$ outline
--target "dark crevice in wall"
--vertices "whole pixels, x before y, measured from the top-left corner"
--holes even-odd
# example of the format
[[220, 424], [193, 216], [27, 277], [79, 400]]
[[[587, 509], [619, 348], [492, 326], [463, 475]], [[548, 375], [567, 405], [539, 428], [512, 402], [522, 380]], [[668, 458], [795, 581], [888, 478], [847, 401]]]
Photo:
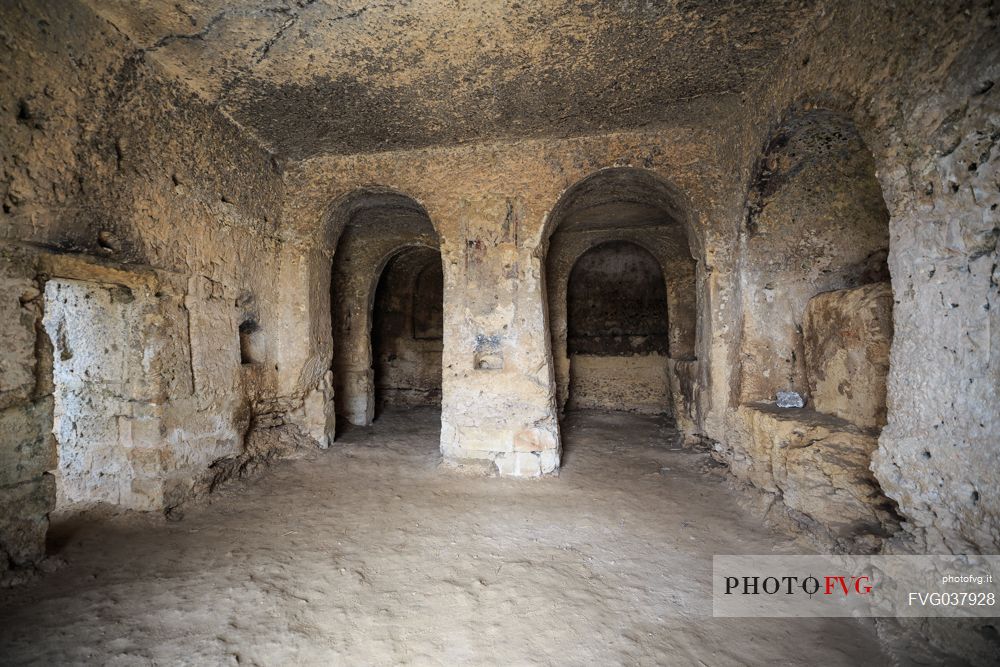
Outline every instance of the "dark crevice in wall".
[[374, 298], [371, 337], [375, 392], [375, 417], [386, 408], [428, 406], [441, 407], [441, 361], [443, 350], [443, 277], [440, 252], [423, 247], [404, 249], [389, 261], [380, 277]]

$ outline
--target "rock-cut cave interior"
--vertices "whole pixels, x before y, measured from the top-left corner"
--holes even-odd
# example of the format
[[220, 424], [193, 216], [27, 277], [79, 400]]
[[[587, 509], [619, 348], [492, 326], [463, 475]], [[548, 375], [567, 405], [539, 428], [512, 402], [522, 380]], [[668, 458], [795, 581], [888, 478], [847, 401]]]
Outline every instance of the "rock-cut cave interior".
[[3, 0], [0, 20], [0, 665], [141, 665], [1000, 665], [1000, 4], [995, 0], [534, 0]]

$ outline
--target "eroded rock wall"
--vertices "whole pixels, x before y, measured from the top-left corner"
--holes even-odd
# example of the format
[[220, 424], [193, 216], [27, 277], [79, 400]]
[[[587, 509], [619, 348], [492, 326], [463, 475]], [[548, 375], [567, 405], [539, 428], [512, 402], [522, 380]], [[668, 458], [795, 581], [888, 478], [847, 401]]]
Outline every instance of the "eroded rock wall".
[[[41, 557], [46, 515], [55, 502], [53, 478], [45, 472], [56, 469], [53, 427], [52, 346], [42, 324], [47, 279], [88, 281], [102, 290], [139, 289], [145, 299], [142, 313], [122, 313], [127, 321], [108, 325], [132, 330], [143, 365], [128, 381], [149, 383], [125, 420], [119, 419], [116, 447], [126, 448], [135, 473], [129, 491], [146, 509], [174, 506], [198, 488], [213, 461], [240, 453], [252, 415], [277, 411], [312, 429], [310, 435], [325, 438], [324, 405], [306, 400], [311, 391], [323, 393], [322, 379], [305, 388], [281, 377], [281, 350], [276, 323], [287, 304], [281, 282], [295, 270], [300, 252], [283, 245], [277, 234], [282, 186], [279, 163], [231, 123], [168, 77], [110, 24], [75, 4], [39, 2], [12, 7], [0, 17], [10, 68], [4, 68], [2, 85], [3, 209], [0, 231], [3, 247], [3, 338], [12, 342], [1, 354], [0, 405], [6, 417], [20, 422], [30, 417], [37, 428], [3, 429], [0, 449], [16, 459], [33, 442], [40, 455], [25, 458], [18, 474], [1, 482], [0, 568], [30, 564]], [[241, 364], [238, 327], [250, 310], [262, 327], [264, 352], [258, 364]]]
[[[887, 385], [888, 415], [872, 465], [883, 492], [898, 503], [914, 551], [997, 551], [1000, 495], [980, 488], [999, 488], [995, 479], [998, 368], [995, 363], [997, 321], [995, 172], [998, 154], [994, 137], [999, 120], [997, 87], [1000, 46], [995, 38], [998, 18], [988, 2], [973, 3], [963, 8], [941, 5], [910, 5], [900, 11], [882, 5], [830, 2], [801, 31], [783, 61], [752, 95], [760, 103], [746, 106], [732, 121], [736, 129], [732, 168], [744, 178], [749, 194], [768, 146], [785, 119], [805, 111], [827, 109], [849, 118], [868, 148], [889, 216], [889, 268], [892, 286], [894, 334]], [[734, 411], [726, 429], [714, 432], [731, 456], [747, 446], [745, 425]], [[732, 220], [745, 228], [750, 206]], [[746, 303], [749, 295], [743, 282], [741, 299]], [[745, 359], [732, 360], [745, 369]]]
[[741, 401], [773, 401], [778, 391], [795, 391], [809, 399], [802, 331], [807, 301], [818, 293], [851, 287], [887, 278], [888, 218], [871, 154], [850, 122], [829, 111], [816, 111], [792, 116], [774, 133], [765, 149], [749, 196], [742, 238], [743, 310]]
[[884, 426], [886, 417], [886, 381], [892, 337], [892, 315], [893, 297], [890, 283], [879, 282], [852, 289], [822, 293], [812, 298], [806, 308], [803, 331], [806, 372], [813, 407], [819, 412], [834, 415], [866, 429], [879, 430]]
[[[94, 140], [100, 148], [90, 155], [92, 172], [104, 175], [104, 186], [86, 197], [97, 217], [114, 220], [125, 232], [113, 232], [120, 246], [109, 256], [127, 264], [135, 262], [170, 271], [178, 280], [183, 312], [165, 314], [172, 321], [186, 321], [189, 357], [174, 360], [180, 368], [187, 366], [188, 383], [177, 383], [167, 395], [161, 435], [173, 451], [167, 476], [174, 479], [164, 493], [164, 504], [176, 503], [190, 491], [192, 483], [213, 460], [239, 452], [251, 415], [287, 411], [301, 402], [307, 390], [298, 387], [286, 392], [281, 385], [281, 338], [276, 324], [287, 299], [294, 302], [298, 295], [285, 293], [282, 280], [287, 258], [298, 253], [282, 245], [276, 234], [280, 193], [278, 166], [266, 153], [250, 145], [224, 119], [161, 79], [158, 73], [138, 65], [135, 77], [122, 91], [120, 103], [109, 110], [108, 122]], [[253, 357], [241, 356], [240, 326], [252, 321], [255, 338]]]
[[[1000, 544], [1000, 486], [997, 479], [1000, 369], [996, 362], [998, 319], [996, 166], [1000, 158], [995, 139], [1000, 121], [998, 17], [992, 2], [974, 2], [963, 6], [923, 3], [901, 6], [832, 2], [821, 5], [813, 22], [801, 30], [780, 65], [758, 87], [742, 114], [733, 119], [735, 134], [732, 169], [751, 185], [755, 167], [773, 132], [792, 111], [829, 108], [850, 118], [871, 152], [889, 216], [889, 268], [892, 286], [894, 331], [887, 382], [887, 420], [869, 464], [883, 494], [897, 504], [902, 530], [882, 548], [895, 553], [996, 553]], [[909, 631], [886, 630], [902, 650], [926, 639], [944, 653], [960, 652], [977, 664], [989, 664], [997, 651], [995, 623], [948, 623], [929, 619], [908, 625]], [[746, 456], [750, 441], [742, 415], [735, 411], [725, 430], [713, 431], [722, 444], [720, 458], [730, 462]], [[733, 222], [745, 223], [745, 211]]]
[[11, 568], [32, 563], [43, 557], [49, 510], [54, 506], [55, 492], [54, 478], [46, 473], [57, 465], [55, 440], [52, 434], [53, 400], [51, 394], [51, 382], [45, 382], [46, 374], [39, 371], [39, 354], [36, 348], [45, 341], [39, 341], [38, 327], [42, 313], [41, 285], [37, 279], [35, 257], [19, 248], [4, 246], [0, 249], [0, 319], [5, 341], [5, 352], [0, 359], [3, 383], [0, 389], [0, 504], [0, 578]]

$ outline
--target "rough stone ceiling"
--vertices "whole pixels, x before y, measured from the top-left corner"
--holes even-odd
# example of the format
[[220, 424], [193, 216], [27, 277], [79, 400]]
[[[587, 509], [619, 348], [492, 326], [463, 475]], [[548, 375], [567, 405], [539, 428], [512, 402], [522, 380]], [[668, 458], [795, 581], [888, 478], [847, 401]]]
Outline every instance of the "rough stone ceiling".
[[668, 119], [685, 100], [740, 92], [767, 70], [809, 15], [810, 0], [411, 0], [375, 2], [360, 0], [85, 0], [173, 75], [254, 134], [273, 152], [293, 159], [321, 152], [353, 153], [465, 142], [500, 137], [569, 135], [639, 126]]

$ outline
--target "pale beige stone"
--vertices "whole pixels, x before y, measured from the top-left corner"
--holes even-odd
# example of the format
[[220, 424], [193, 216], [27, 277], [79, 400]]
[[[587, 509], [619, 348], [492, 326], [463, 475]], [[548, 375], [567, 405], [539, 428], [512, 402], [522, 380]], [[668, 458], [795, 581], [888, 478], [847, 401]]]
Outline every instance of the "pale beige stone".
[[812, 405], [818, 411], [837, 416], [864, 428], [879, 429], [885, 424], [886, 407], [885, 400], [890, 347], [892, 339], [892, 317], [893, 295], [890, 283], [877, 283], [852, 289], [822, 293], [812, 298], [807, 305], [803, 328], [806, 368]]

